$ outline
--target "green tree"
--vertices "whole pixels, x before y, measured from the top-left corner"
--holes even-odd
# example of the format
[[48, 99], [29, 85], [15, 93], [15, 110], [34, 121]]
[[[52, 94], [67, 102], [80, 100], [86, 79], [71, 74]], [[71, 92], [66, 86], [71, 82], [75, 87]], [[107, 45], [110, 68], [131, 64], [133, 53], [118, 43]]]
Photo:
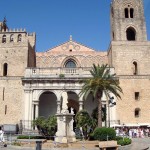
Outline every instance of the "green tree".
[[112, 93], [117, 97], [121, 98], [120, 93], [122, 93], [122, 90], [120, 86], [119, 85], [119, 81], [115, 76], [115, 74], [110, 74], [110, 67], [106, 64], [105, 66], [104, 64], [100, 66], [98, 65], [93, 64], [93, 66], [91, 70], [90, 71], [92, 77], [88, 79], [85, 80], [81, 91], [79, 95], [79, 96], [84, 95], [84, 99], [86, 99], [89, 94], [91, 93], [98, 102], [98, 127], [102, 127], [102, 102], [101, 100], [103, 92], [107, 93], [105, 94]]

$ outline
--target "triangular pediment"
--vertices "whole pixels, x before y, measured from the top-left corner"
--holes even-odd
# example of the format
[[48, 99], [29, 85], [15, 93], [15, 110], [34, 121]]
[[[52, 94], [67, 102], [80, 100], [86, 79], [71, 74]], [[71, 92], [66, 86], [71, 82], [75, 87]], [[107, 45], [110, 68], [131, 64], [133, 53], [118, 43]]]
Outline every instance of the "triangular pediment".
[[44, 52], [37, 52], [36, 55], [36, 60], [37, 64], [36, 65], [41, 68], [46, 67], [62, 67], [67, 60], [71, 59], [75, 61], [78, 65], [78, 67], [88, 67], [93, 65], [93, 63], [98, 64], [102, 64], [105, 62], [106, 64], [108, 60], [107, 57], [107, 52], [97, 51], [84, 45], [79, 43], [72, 40], [69, 40], [69, 41], [59, 45]]
[[71, 40], [69, 41], [68, 41], [51, 49], [50, 49], [46, 52], [64, 52], [62, 53], [67, 52], [86, 52], [84, 51], [88, 52], [92, 52], [96, 51], [88, 47], [83, 45], [83, 44], [78, 43], [72, 40]]

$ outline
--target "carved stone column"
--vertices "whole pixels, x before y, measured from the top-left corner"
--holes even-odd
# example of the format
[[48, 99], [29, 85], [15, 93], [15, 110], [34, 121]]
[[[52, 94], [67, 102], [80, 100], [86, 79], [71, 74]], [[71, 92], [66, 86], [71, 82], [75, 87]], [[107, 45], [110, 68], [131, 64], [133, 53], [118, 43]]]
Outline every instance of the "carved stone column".
[[25, 96], [24, 101], [24, 121], [25, 123], [24, 124], [26, 129], [31, 129], [31, 125], [32, 115], [32, 91], [30, 90], [25, 90], [24, 92]]
[[79, 103], [79, 111], [83, 110], [83, 100], [80, 100]]
[[35, 119], [39, 117], [39, 101], [34, 101], [34, 105], [35, 111], [34, 109], [35, 115]]
[[57, 114], [61, 113], [61, 101], [57, 101]]
[[79, 111], [83, 110], [83, 103], [84, 105], [83, 94], [80, 98], [79, 96]]

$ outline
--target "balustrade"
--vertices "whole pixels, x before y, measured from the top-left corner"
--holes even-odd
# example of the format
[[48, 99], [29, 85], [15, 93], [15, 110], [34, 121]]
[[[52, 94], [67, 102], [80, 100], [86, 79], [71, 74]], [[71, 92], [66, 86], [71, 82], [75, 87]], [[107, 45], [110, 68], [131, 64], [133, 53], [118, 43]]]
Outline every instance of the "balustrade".
[[[63, 77], [67, 77], [71, 76], [72, 78], [73, 74], [75, 76], [85, 77], [89, 77], [91, 75], [90, 73], [91, 67], [87, 67], [73, 68], [66, 68], [55, 67], [51, 68], [27, 68], [25, 73], [25, 77], [59, 77], [60, 74], [62, 74], [65, 76]], [[110, 72], [111, 74], [114, 73], [114, 68], [111, 68]]]

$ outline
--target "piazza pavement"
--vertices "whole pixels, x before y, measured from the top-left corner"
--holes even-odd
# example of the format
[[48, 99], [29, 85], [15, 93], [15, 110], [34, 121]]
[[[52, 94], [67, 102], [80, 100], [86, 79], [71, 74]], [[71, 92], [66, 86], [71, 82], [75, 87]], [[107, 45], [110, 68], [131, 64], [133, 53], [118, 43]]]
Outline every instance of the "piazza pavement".
[[[145, 150], [150, 149], [150, 139], [149, 137], [147, 138], [133, 138], [132, 140], [132, 144], [131, 144], [127, 146], [125, 146], [119, 147], [119, 150]], [[89, 148], [85, 146], [87, 145], [82, 146], [84, 147], [81, 146], [81, 148], [42, 148], [42, 150], [99, 150], [99, 148], [97, 147], [93, 149], [94, 148]], [[32, 149], [36, 150], [35, 146], [34, 148], [32, 147], [23, 147], [17, 146], [9, 145], [6, 147], [1, 146], [0, 149], [1, 150], [32, 150]]]

